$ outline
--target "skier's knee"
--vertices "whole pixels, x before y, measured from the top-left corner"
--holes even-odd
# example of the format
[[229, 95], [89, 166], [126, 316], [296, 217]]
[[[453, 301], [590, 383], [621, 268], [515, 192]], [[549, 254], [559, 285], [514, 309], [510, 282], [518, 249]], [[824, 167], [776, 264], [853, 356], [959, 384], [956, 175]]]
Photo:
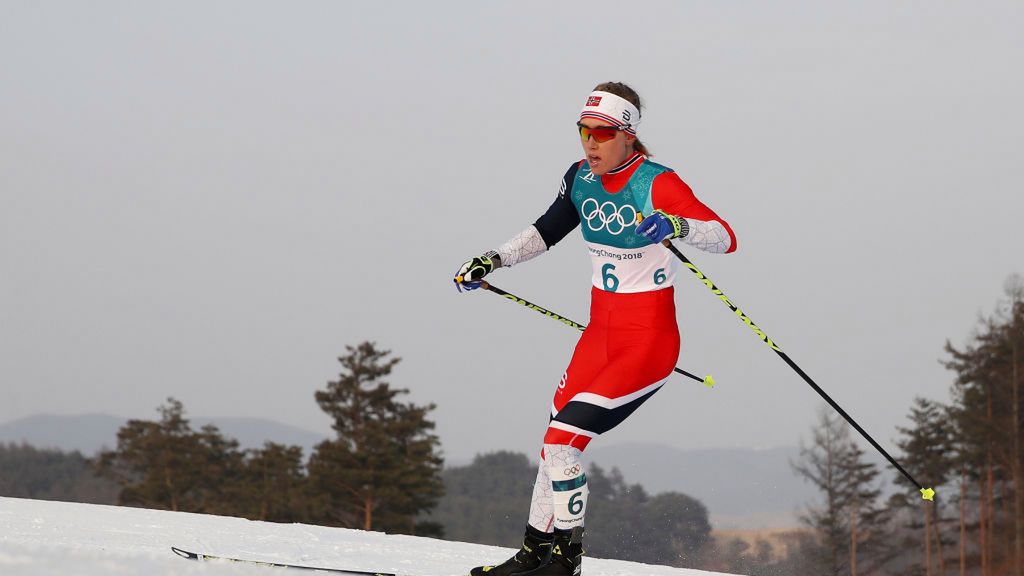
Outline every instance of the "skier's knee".
[[557, 444], [545, 444], [545, 460], [552, 485], [552, 494], [554, 505], [554, 526], [558, 529], [568, 530], [583, 524], [589, 490], [581, 459], [581, 450], [572, 446]]

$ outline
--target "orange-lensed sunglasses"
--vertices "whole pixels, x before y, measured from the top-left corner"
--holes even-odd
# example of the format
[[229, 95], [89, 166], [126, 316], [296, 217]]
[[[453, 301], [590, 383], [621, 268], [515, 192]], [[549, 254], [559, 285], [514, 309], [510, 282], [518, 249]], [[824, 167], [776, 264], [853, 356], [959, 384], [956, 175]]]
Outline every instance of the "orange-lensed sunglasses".
[[599, 143], [603, 143], [614, 139], [618, 132], [627, 128], [627, 126], [606, 126], [588, 127], [578, 122], [577, 124], [582, 141], [587, 142], [591, 136]]

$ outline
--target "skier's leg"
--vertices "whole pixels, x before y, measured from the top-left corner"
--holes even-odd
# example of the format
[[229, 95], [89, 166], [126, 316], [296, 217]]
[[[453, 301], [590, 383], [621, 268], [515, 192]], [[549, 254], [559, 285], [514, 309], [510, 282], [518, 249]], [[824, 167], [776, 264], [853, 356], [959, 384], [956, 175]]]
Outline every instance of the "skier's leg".
[[[534, 573], [541, 574], [558, 567], [551, 564], [552, 542], [570, 532], [558, 530], [555, 522], [553, 510], [556, 500], [553, 494], [554, 485], [550, 474], [552, 461], [568, 462], [574, 458], [578, 465], [579, 450], [567, 451], [568, 446], [560, 445], [556, 442], [541, 451], [541, 458], [534, 487], [529, 519], [522, 549], [512, 558], [498, 566], [473, 569], [472, 576], [504, 576]], [[598, 324], [592, 323], [580, 338], [566, 372], [560, 380], [557, 390], [565, 390], [568, 381], [587, 381], [595, 377], [608, 358], [604, 355], [607, 332]], [[564, 504], [568, 512], [570, 505], [574, 511], [581, 506], [580, 497], [584, 499], [583, 508], [577, 511], [581, 519], [585, 509], [585, 495], [573, 497], [576, 492], [560, 495], [559, 500], [573, 500]], [[570, 550], [563, 544], [558, 553], [563, 555]], [[561, 476], [567, 467], [562, 465], [557, 471]], [[546, 455], [549, 451], [555, 455], [553, 460]], [[558, 405], [553, 405], [552, 414], [556, 413]], [[582, 475], [582, 465], [577, 467]], [[581, 548], [578, 540], [575, 546]]]
[[529, 525], [540, 532], [551, 533], [553, 524], [553, 516], [552, 485], [547, 466], [542, 456], [533, 490], [529, 519]]
[[551, 500], [553, 508], [555, 530], [568, 531], [577, 526], [583, 526], [589, 489], [581, 460], [582, 451], [572, 446], [561, 444], [545, 444], [544, 448], [546, 465], [551, 479], [552, 496]]
[[[550, 479], [550, 505], [553, 512], [553, 533], [548, 555], [532, 570], [515, 574], [515, 576], [572, 576], [580, 574], [583, 551], [582, 547], [583, 521], [586, 510], [587, 497], [589, 492], [581, 460], [581, 450], [570, 445], [545, 443], [540, 467], [547, 470], [547, 475]], [[535, 497], [541, 491], [535, 488]], [[546, 475], [538, 473], [538, 479]]]
[[574, 365], [570, 367], [563, 385], [556, 393], [552, 407], [552, 417], [544, 440], [545, 444], [563, 444], [584, 450], [591, 440], [619, 425], [663, 385], [671, 374], [679, 353], [679, 337], [673, 321], [670, 329], [634, 329], [620, 328], [610, 332], [606, 347], [607, 359], [598, 370], [574, 370]]
[[[552, 404], [551, 416], [553, 417], [561, 407], [560, 402], [574, 393], [574, 388], [569, 383], [586, 382], [595, 378], [607, 361], [607, 357], [604, 352], [607, 348], [607, 333], [600, 324], [591, 324], [581, 337], [576, 346], [571, 360], [556, 389], [555, 398]], [[550, 450], [554, 450], [559, 458], [565, 459], [563, 447], [553, 448], [557, 445], [568, 443], [556, 441], [548, 443], [550, 430], [546, 432], [544, 449], [541, 450], [541, 459], [531, 504], [530, 525], [545, 532], [552, 532], [555, 526], [552, 507], [553, 503], [552, 477], [549, 472], [551, 465], [546, 453]], [[563, 466], [558, 473], [565, 469]], [[578, 454], [576, 458], [578, 465]]]
[[553, 416], [545, 436], [544, 459], [551, 482], [554, 535], [550, 557], [540, 567], [515, 576], [572, 576], [580, 573], [583, 554], [582, 541], [589, 489], [581, 460], [582, 451], [593, 438], [613, 428], [623, 421], [662, 386], [670, 374], [678, 353], [678, 337], [673, 341], [670, 334], [661, 345], [661, 351], [652, 355], [645, 352], [645, 346], [657, 346], [656, 342], [642, 342], [631, 353], [623, 349], [585, 384], [572, 379], [574, 372], [570, 366], [568, 382], [559, 390], [553, 405]]
[[[481, 566], [471, 570], [471, 576], [512, 576], [542, 568], [550, 562], [552, 543], [556, 537], [553, 511], [554, 501], [552, 480], [549, 472], [550, 466], [546, 457], [547, 445], [542, 451], [531, 502], [530, 514], [522, 547], [513, 557], [496, 566]], [[560, 381], [558, 389], [564, 389], [570, 374], [574, 380], [584, 381], [593, 377], [606, 359], [599, 351], [605, 348], [603, 339], [605, 334], [603, 330], [598, 327], [587, 329], [581, 337], [567, 371]], [[553, 450], [561, 455], [563, 446]]]

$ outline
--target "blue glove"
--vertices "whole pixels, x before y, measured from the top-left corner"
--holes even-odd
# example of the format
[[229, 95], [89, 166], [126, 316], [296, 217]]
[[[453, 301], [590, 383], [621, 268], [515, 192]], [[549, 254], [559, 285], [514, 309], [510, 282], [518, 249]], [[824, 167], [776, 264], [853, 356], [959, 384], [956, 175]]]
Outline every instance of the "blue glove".
[[686, 237], [689, 231], [689, 225], [685, 219], [665, 212], [661, 210], [655, 210], [651, 215], [643, 219], [641, 223], [636, 226], [635, 233], [654, 243], [659, 243], [666, 239]]
[[500, 258], [497, 253], [492, 251], [480, 256], [472, 258], [464, 263], [459, 270], [454, 280], [457, 288], [461, 292], [463, 289], [468, 290], [475, 290], [481, 286], [481, 279], [496, 268], [500, 266]]

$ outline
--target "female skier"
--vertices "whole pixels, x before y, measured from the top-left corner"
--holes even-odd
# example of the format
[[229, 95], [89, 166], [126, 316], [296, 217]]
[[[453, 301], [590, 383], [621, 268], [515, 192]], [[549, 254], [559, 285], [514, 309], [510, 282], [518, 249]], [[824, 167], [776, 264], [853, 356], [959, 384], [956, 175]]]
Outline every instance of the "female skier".
[[671, 169], [648, 160], [649, 152], [635, 134], [641, 119], [641, 102], [636, 92], [623, 83], [611, 82], [598, 85], [586, 100], [577, 123], [585, 158], [572, 164], [565, 173], [556, 199], [536, 222], [501, 246], [464, 262], [456, 278], [457, 287], [471, 290], [479, 287], [482, 278], [499, 267], [509, 267], [542, 254], [580, 225], [594, 268], [590, 320], [555, 391], [522, 549], [501, 565], [472, 568], [471, 576], [568, 576], [581, 573], [583, 522], [587, 506], [588, 486], [581, 462], [581, 452], [594, 437], [616, 427], [662, 386], [672, 372], [680, 351], [673, 290], [678, 261], [660, 242], [675, 238], [707, 252], [728, 253], [736, 250], [736, 239], [729, 225], [695, 197], [688, 185]]

